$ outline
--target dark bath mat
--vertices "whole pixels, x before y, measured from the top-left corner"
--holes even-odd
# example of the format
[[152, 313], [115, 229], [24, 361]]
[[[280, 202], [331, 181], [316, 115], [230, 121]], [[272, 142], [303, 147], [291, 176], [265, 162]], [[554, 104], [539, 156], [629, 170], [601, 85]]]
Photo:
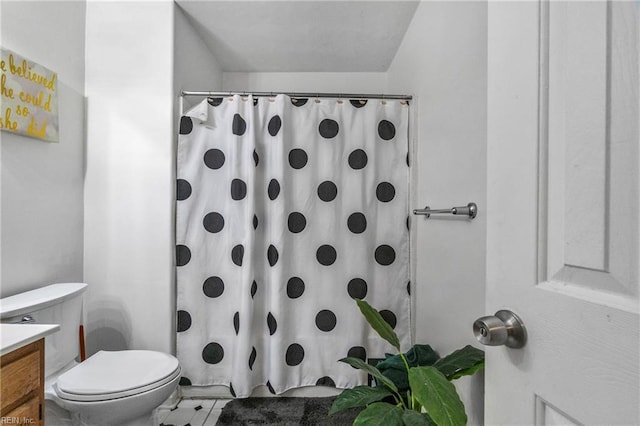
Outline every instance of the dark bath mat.
[[357, 408], [344, 410], [329, 417], [328, 413], [335, 397], [312, 398], [290, 397], [271, 397], [263, 398], [252, 397], [243, 399], [236, 399], [230, 402], [224, 407], [216, 424], [218, 426], [267, 425], [294, 426], [302, 425], [307, 426], [321, 425], [350, 426], [361, 410]]

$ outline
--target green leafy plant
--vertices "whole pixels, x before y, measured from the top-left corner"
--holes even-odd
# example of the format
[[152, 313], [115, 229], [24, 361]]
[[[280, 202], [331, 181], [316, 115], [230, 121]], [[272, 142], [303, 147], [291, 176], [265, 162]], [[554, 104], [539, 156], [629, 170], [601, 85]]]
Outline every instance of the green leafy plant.
[[[349, 357], [338, 360], [365, 371], [375, 378], [377, 387], [360, 386], [344, 390], [335, 400], [330, 410], [329, 415], [345, 409], [356, 407], [365, 407], [353, 422], [354, 426], [364, 425], [368, 426], [375, 425], [393, 426], [398, 425], [424, 425], [451, 426], [466, 425], [467, 418], [464, 406], [455, 388], [451, 381], [467, 375], [471, 375], [484, 368], [484, 352], [469, 345], [440, 359], [428, 345], [417, 345], [405, 354], [401, 352], [398, 336], [377, 310], [364, 301], [356, 300], [358, 307], [374, 330], [398, 351], [398, 355], [405, 369], [399, 374], [391, 368], [382, 371], [358, 358]], [[381, 364], [393, 365], [393, 357], [389, 355]], [[423, 351], [424, 356], [415, 356], [419, 351]]]

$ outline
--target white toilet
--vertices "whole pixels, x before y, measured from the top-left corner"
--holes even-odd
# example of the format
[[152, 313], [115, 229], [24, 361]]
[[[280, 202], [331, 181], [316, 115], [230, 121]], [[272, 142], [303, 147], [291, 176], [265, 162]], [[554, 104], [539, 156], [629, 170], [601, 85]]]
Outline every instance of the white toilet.
[[100, 351], [81, 363], [77, 361], [80, 352], [79, 329], [82, 319], [82, 296], [88, 285], [83, 283], [55, 284], [9, 297], [0, 300], [0, 321], [8, 323], [29, 322], [45, 324], [59, 324], [61, 330], [45, 338], [45, 398], [46, 402], [45, 419], [47, 424], [58, 426], [71, 421], [75, 425], [153, 425], [153, 411], [172, 394], [179, 382], [181, 370], [178, 360], [169, 354], [146, 350]]

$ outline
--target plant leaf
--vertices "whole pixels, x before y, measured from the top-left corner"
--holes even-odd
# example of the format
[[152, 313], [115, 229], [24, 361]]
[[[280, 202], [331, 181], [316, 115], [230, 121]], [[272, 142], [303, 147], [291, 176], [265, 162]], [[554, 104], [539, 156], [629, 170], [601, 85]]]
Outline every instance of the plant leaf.
[[464, 406], [458, 395], [454, 385], [436, 368], [432, 366], [425, 367], [414, 367], [409, 370], [409, 380], [413, 395], [423, 406], [426, 412], [437, 425], [442, 426], [458, 426], [466, 424], [467, 418]]
[[[400, 354], [394, 356], [390, 356], [376, 364], [376, 368], [384, 375], [395, 383], [399, 390], [402, 392], [409, 389], [408, 374], [407, 369]], [[415, 344], [404, 355], [410, 367], [425, 366], [433, 365], [439, 358], [438, 354], [428, 345]]]
[[370, 405], [360, 413], [354, 421], [353, 426], [403, 426], [403, 410], [399, 407], [387, 403], [377, 402]]
[[424, 413], [420, 413], [416, 411], [410, 410], [404, 410], [402, 418], [404, 425], [411, 426], [438, 426]]
[[381, 387], [358, 386], [353, 388], [344, 390], [342, 393], [337, 396], [329, 412], [330, 415], [345, 409], [355, 407], [362, 407], [381, 400], [388, 396], [392, 396], [392, 394], [387, 388]]
[[348, 357], [338, 360], [352, 366], [365, 371], [376, 378], [376, 380], [380, 380], [377, 382], [383, 384], [397, 394], [398, 390], [395, 384], [389, 379], [382, 374], [378, 369], [373, 366], [366, 363], [359, 358], [352, 357]]
[[363, 300], [356, 299], [356, 302], [360, 310], [365, 317], [367, 321], [377, 333], [399, 351], [400, 351], [400, 347], [399, 338], [388, 323], [383, 318], [377, 310]]
[[471, 367], [457, 372], [450, 377], [449, 380], [454, 380], [464, 376], [476, 374], [475, 373], [480, 370], [485, 368], [485, 364], [484, 360], [480, 362]]
[[[471, 368], [484, 361], [484, 351], [481, 350], [469, 345], [468, 345], [463, 348], [453, 352], [435, 362], [433, 366], [445, 375], [447, 379], [452, 380], [456, 374]], [[476, 372], [480, 368], [478, 368], [468, 373], [468, 374], [472, 374]]]

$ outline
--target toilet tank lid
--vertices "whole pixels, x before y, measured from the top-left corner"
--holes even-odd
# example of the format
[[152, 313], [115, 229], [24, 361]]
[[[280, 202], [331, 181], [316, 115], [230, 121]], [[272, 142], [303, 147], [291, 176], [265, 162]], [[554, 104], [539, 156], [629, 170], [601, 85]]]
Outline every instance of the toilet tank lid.
[[60, 283], [50, 285], [4, 298], [0, 299], [0, 320], [2, 320], [36, 311], [63, 302], [63, 301], [77, 296], [83, 293], [88, 286], [86, 283]]

